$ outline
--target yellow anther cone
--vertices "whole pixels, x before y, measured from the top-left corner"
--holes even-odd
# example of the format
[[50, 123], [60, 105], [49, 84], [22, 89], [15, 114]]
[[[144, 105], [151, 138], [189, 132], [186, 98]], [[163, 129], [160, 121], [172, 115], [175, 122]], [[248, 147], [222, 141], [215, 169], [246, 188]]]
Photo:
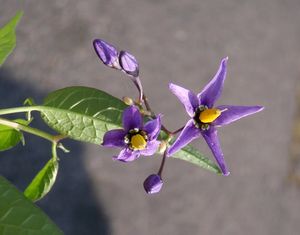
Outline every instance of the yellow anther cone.
[[210, 123], [217, 119], [221, 114], [221, 111], [218, 109], [212, 108], [214, 109], [207, 109], [201, 112], [199, 116], [199, 120], [203, 123]]
[[145, 149], [147, 143], [143, 136], [139, 134], [135, 134], [137, 135], [133, 135], [131, 138], [131, 145], [133, 148], [133, 149], [137, 150], [141, 150]]

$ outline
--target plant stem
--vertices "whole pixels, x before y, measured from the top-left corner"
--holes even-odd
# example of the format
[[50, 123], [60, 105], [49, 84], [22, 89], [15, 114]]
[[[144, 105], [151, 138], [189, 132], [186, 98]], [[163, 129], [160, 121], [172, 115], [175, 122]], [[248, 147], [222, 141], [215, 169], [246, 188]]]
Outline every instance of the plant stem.
[[163, 155], [163, 157], [158, 173], [157, 174], [161, 177], [163, 169], [165, 164], [166, 159], [167, 155], [166, 157], [167, 150], [166, 149]]
[[4, 109], [0, 109], [0, 115], [10, 114], [17, 113], [26, 112], [35, 111], [39, 111], [43, 108], [46, 109], [42, 106], [26, 106], [22, 107], [24, 106], [20, 107], [10, 108]]
[[170, 135], [175, 135], [181, 131], [183, 130], [184, 126], [170, 133]]
[[52, 158], [56, 160], [58, 159], [57, 154], [57, 142], [53, 142], [52, 145]]
[[56, 137], [58, 136], [54, 136], [47, 133], [38, 129], [31, 127], [23, 125], [20, 124], [3, 118], [0, 118], [0, 124], [14, 128], [14, 129], [23, 131], [40, 137], [50, 141], [51, 142], [56, 143], [61, 139]]

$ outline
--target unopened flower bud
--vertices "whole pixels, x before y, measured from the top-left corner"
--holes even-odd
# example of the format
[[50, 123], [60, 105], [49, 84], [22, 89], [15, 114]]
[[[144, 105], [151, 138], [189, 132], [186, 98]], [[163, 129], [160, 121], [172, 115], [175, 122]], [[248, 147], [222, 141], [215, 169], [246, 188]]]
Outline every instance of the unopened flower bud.
[[134, 77], [138, 77], [139, 73], [139, 66], [137, 61], [135, 57], [129, 53], [125, 51], [120, 51], [119, 60], [121, 67], [123, 70], [125, 72], [130, 75]]
[[159, 192], [161, 189], [163, 185], [163, 182], [160, 176], [156, 174], [151, 174], [153, 175], [148, 176], [144, 182], [144, 188], [146, 192], [146, 193], [150, 194], [154, 194]]
[[123, 99], [122, 99], [125, 104], [130, 106], [131, 105], [135, 104], [134, 103], [134, 101], [129, 97], [123, 97]]
[[107, 66], [115, 68], [120, 69], [120, 66], [118, 60], [118, 52], [116, 48], [112, 45], [108, 43], [103, 40], [99, 39], [95, 39], [93, 42], [93, 44], [95, 51], [102, 62]]
[[161, 141], [159, 146], [158, 151], [160, 154], [163, 154], [165, 151], [167, 147], [167, 145], [166, 141], [162, 140], [164, 141]]

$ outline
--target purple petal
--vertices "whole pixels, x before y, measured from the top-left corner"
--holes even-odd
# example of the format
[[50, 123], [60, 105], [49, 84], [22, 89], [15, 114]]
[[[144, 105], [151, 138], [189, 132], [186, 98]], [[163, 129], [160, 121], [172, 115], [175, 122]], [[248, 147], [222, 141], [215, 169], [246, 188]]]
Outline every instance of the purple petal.
[[222, 60], [218, 71], [214, 77], [205, 87], [202, 91], [202, 92], [198, 94], [198, 98], [199, 98], [202, 105], [205, 105], [209, 107], [209, 108], [213, 107], [214, 104], [221, 94], [224, 82], [226, 75], [226, 73], [228, 57]]
[[102, 145], [106, 147], [124, 147], [126, 146], [124, 142], [124, 138], [126, 134], [126, 132], [124, 130], [120, 129], [117, 129], [109, 131], [104, 134], [103, 141]]
[[163, 185], [163, 182], [160, 176], [156, 174], [151, 174], [153, 175], [148, 176], [146, 180], [145, 180], [143, 185], [146, 192], [146, 193], [151, 194], [158, 193], [161, 189]]
[[126, 148], [124, 149], [120, 152], [118, 156], [114, 156], [113, 159], [118, 160], [124, 162], [128, 162], [136, 160], [140, 155], [139, 152], [130, 150], [131, 149]]
[[210, 126], [209, 130], [203, 131], [201, 132], [203, 137], [207, 143], [213, 154], [223, 174], [223, 175], [228, 176], [230, 173], [227, 168], [223, 154], [221, 149], [219, 140], [217, 134], [217, 130], [212, 126]]
[[154, 154], [155, 154], [159, 147], [160, 141], [152, 140], [154, 141], [151, 141], [147, 143], [147, 147], [143, 150], [140, 150], [139, 153], [146, 156], [150, 156]]
[[194, 126], [194, 120], [190, 119], [192, 120], [189, 120], [184, 128], [177, 139], [176, 140], [168, 149], [167, 152], [167, 156], [169, 156], [175, 153], [192, 141], [193, 139], [198, 138], [201, 134], [200, 130]]
[[199, 105], [199, 102], [197, 97], [193, 92], [182, 87], [171, 83], [169, 84], [169, 88], [174, 95], [179, 99], [184, 106], [186, 110], [190, 117], [193, 117], [194, 115], [195, 109], [197, 109]]
[[159, 116], [155, 119], [147, 122], [144, 127], [144, 132], [145, 130], [150, 140], [155, 139], [157, 138], [160, 132], [161, 126], [161, 115], [157, 115]]
[[120, 68], [118, 61], [118, 52], [116, 48], [103, 40], [99, 39], [95, 39], [93, 42], [93, 45], [96, 52], [98, 56], [104, 64], [110, 67]]
[[127, 132], [132, 129], [136, 128], [141, 129], [142, 125], [142, 118], [138, 108], [135, 106], [130, 106], [124, 110], [123, 115], [123, 119], [122, 117], [123, 122], [123, 126], [126, 133]]
[[128, 74], [134, 77], [138, 77], [139, 73], [139, 68], [138, 63], [135, 57], [129, 53], [125, 51], [121, 51], [120, 54], [119, 58], [120, 64], [123, 70]]
[[221, 114], [213, 123], [216, 126], [221, 126], [229, 124], [239, 119], [258, 112], [263, 110], [265, 108], [261, 106], [235, 106], [223, 105], [216, 108], [222, 111], [223, 110], [224, 110]]

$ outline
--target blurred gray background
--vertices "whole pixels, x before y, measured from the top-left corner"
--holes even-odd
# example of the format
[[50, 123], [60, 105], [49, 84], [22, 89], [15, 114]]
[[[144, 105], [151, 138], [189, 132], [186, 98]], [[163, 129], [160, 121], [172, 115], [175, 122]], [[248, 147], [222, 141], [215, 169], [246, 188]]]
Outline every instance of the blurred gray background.
[[[17, 30], [17, 48], [0, 70], [0, 108], [21, 105], [24, 99], [31, 95], [39, 104], [48, 92], [63, 87], [77, 85], [96, 87], [119, 97], [136, 95], [134, 87], [124, 74], [107, 68], [101, 64], [92, 48], [92, 39], [102, 38], [135, 55], [140, 64], [142, 81], [154, 110], [164, 113], [163, 122], [172, 130], [184, 124], [188, 118], [181, 104], [168, 90], [167, 86], [170, 81], [199, 92], [216, 72], [222, 57], [229, 56], [228, 74], [223, 93], [218, 104], [263, 105], [267, 108], [261, 113], [220, 129], [219, 133], [224, 153], [231, 172], [229, 177], [217, 176], [203, 169], [176, 159], [168, 159], [164, 174], [164, 189], [157, 195], [147, 196], [141, 185], [147, 176], [157, 171], [161, 157], [143, 158], [128, 165], [112, 161], [111, 157], [118, 150], [107, 150], [99, 146], [69, 141], [63, 142], [73, 151], [69, 154], [60, 153], [61, 163], [56, 184], [47, 197], [37, 204], [62, 228], [66, 235], [100, 234], [124, 235], [141, 234], [145, 235], [220, 234], [252, 234], [299, 234], [300, 224], [300, 188], [296, 181], [295, 157], [291, 160], [290, 147], [293, 141], [292, 131], [297, 119], [296, 83], [300, 74], [300, 0], [255, 0], [251, 1], [233, 0], [187, 0], [183, 1], [135, 0], [54, 0], [50, 1], [32, 0], [25, 1], [9, 0], [0, 0], [0, 24], [7, 22], [19, 8], [24, 10], [24, 16]], [[26, 135], [27, 145], [0, 153], [0, 173], [23, 190], [49, 157], [50, 143], [35, 137]], [[193, 143], [213, 159], [208, 147], [199, 139]], [[34, 125], [47, 129], [36, 116]]]

